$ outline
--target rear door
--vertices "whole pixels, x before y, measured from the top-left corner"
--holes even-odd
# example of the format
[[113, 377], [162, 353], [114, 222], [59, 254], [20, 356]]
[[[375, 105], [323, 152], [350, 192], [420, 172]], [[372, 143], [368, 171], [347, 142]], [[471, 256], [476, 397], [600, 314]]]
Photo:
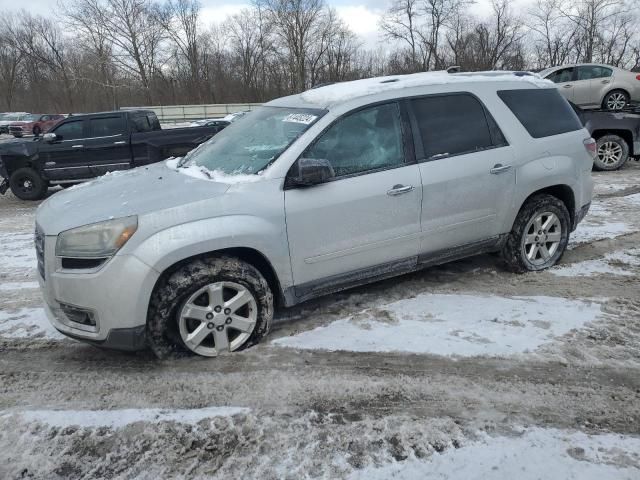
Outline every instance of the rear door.
[[504, 217], [511, 204], [515, 185], [514, 153], [512, 147], [508, 145], [496, 123], [478, 98], [468, 93], [454, 93], [409, 99], [416, 142], [416, 152], [422, 180], [422, 207], [421, 220], [422, 230], [421, 253], [427, 254], [451, 248], [489, 240], [500, 234]]
[[577, 66], [577, 80], [574, 92], [575, 103], [579, 105], [588, 106], [600, 106], [601, 102], [605, 95], [610, 89], [613, 71], [612, 69], [602, 66], [597, 65]]
[[57, 134], [57, 140], [52, 143], [48, 143], [42, 140], [40, 146], [40, 154], [45, 160], [43, 168], [48, 178], [52, 180], [65, 180], [91, 178], [91, 174], [84, 155], [84, 142], [88, 134], [88, 124], [83, 118], [69, 120], [53, 128], [51, 132]]
[[94, 176], [102, 175], [110, 171], [130, 169], [131, 157], [127, 132], [126, 118], [121, 113], [89, 118], [89, 136], [84, 143], [84, 152], [88, 160], [90, 160], [91, 170]]
[[555, 71], [545, 77], [547, 79], [557, 84], [557, 86], [561, 94], [568, 100], [574, 102], [574, 79], [575, 67], [567, 67]]
[[310, 187], [285, 190], [286, 222], [293, 276], [297, 295], [301, 297], [326, 283], [339, 283], [383, 273], [415, 263], [419, 244], [421, 197], [419, 167], [414, 163], [407, 115], [401, 115], [400, 106], [396, 101], [365, 108], [346, 115], [335, 122], [308, 148], [302, 157], [327, 159], [337, 175], [328, 182]]

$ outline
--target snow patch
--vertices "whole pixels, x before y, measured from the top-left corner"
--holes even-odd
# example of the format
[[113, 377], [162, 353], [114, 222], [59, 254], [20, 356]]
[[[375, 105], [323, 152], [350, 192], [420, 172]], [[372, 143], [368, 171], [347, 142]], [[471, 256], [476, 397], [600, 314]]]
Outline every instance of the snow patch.
[[627, 251], [620, 251], [607, 254], [601, 259], [590, 260], [567, 265], [561, 265], [555, 268], [548, 270], [555, 275], [564, 277], [587, 276], [592, 276], [600, 274], [606, 274], [626, 276], [632, 276], [636, 274], [632, 271], [624, 267], [636, 267], [640, 266], [640, 249], [632, 249]]
[[34, 289], [39, 288], [38, 282], [8, 282], [0, 284], [0, 291], [17, 291], [25, 289]]
[[[156, 408], [142, 409], [94, 410], [28, 410], [17, 413], [25, 422], [41, 422], [51, 426], [64, 428], [72, 426], [87, 427], [101, 427], [120, 428], [135, 422], [144, 422], [155, 423], [172, 421], [187, 424], [194, 424], [204, 419], [215, 417], [230, 416], [249, 413], [250, 409], [239, 407], [226, 407], [211, 407], [195, 409], [160, 409]], [[17, 414], [15, 413], [4, 413], [5, 417]]]
[[219, 170], [210, 170], [203, 166], [193, 165], [178, 167], [179, 159], [171, 159], [166, 161], [166, 166], [171, 169], [188, 176], [203, 180], [229, 184], [250, 183], [259, 181], [263, 178], [258, 174], [228, 174]]
[[509, 75], [504, 72], [479, 72], [472, 74], [453, 75], [443, 71], [426, 72], [404, 75], [396, 75], [343, 82], [309, 90], [302, 93], [301, 97], [304, 101], [320, 105], [327, 105], [348, 100], [357, 97], [365, 96], [387, 91], [415, 87], [449, 84], [456, 84], [482, 82], [525, 82], [539, 87], [548, 88], [555, 86], [552, 82], [542, 79], [536, 75], [527, 75], [521, 76]]
[[350, 476], [349, 480], [385, 480], [390, 478], [408, 480], [438, 479], [499, 480], [512, 479], [525, 480], [560, 479], [600, 480], [604, 479], [629, 480], [640, 478], [640, 439], [636, 437], [611, 434], [589, 435], [582, 432], [572, 432], [553, 429], [532, 428], [527, 430], [519, 437], [500, 437], [494, 438], [487, 436], [478, 442], [456, 449], [449, 449], [424, 461], [412, 458], [402, 462], [392, 463], [379, 468], [371, 467], [356, 471]]
[[635, 205], [640, 206], [640, 193], [636, 194], [634, 194], [624, 197], [625, 200], [633, 205]]
[[601, 313], [600, 303], [542, 296], [506, 298], [495, 296], [432, 294], [422, 294], [413, 298], [401, 300], [375, 308], [293, 336], [276, 339], [272, 343], [279, 346], [304, 349], [336, 350], [366, 352], [403, 352], [452, 356], [504, 356], [529, 352], [569, 332], [597, 319]]
[[65, 338], [52, 326], [47, 317], [43, 308], [24, 308], [11, 313], [0, 310], [0, 337], [9, 338], [43, 338], [59, 340]]

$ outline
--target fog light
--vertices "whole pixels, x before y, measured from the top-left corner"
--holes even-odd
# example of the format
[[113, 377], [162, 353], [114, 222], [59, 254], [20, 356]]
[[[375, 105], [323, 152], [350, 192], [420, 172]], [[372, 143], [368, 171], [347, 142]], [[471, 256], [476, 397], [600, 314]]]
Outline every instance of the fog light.
[[82, 309], [74, 306], [64, 304], [60, 304], [60, 308], [69, 321], [79, 324], [87, 326], [96, 327], [96, 322], [94, 314], [91, 310]]

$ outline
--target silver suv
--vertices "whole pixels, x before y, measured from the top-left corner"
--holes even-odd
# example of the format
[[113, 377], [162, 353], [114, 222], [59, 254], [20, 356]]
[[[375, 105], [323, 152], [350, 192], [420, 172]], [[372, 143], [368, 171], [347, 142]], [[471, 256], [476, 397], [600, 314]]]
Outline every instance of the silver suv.
[[369, 79], [327, 86], [273, 101], [246, 115], [186, 157], [99, 178], [92, 182], [55, 194], [37, 210], [36, 243], [40, 281], [51, 323], [61, 332], [76, 339], [119, 349], [138, 349], [148, 344], [159, 357], [182, 349], [209, 357], [257, 343], [269, 330], [275, 305], [287, 306], [353, 286], [485, 252], [501, 252], [506, 267], [517, 272], [538, 271], [554, 265], [564, 252], [571, 232], [588, 211], [592, 194], [591, 170], [596, 145], [553, 84], [529, 74], [450, 74], [437, 72]]

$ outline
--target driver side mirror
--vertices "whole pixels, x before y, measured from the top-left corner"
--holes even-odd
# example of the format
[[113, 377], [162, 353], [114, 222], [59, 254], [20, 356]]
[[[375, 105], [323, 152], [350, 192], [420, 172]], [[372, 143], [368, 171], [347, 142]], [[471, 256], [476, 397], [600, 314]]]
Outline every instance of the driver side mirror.
[[45, 133], [42, 137], [44, 142], [48, 143], [52, 143], [55, 142], [58, 138], [56, 134], [54, 133]]
[[323, 183], [332, 178], [335, 177], [335, 173], [331, 165], [328, 160], [324, 159], [304, 158], [300, 158], [294, 165], [289, 174], [286, 181], [285, 187], [302, 187], [311, 186]]

